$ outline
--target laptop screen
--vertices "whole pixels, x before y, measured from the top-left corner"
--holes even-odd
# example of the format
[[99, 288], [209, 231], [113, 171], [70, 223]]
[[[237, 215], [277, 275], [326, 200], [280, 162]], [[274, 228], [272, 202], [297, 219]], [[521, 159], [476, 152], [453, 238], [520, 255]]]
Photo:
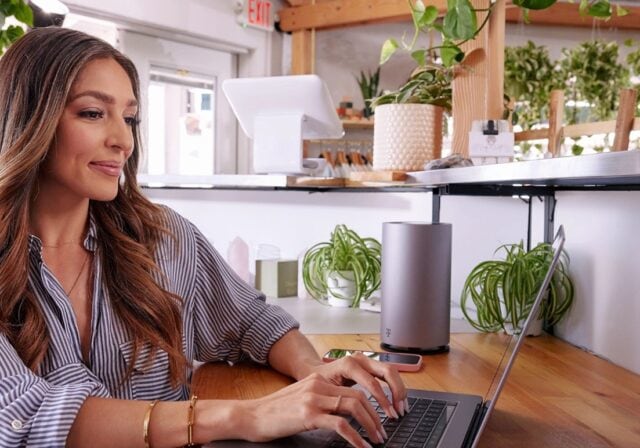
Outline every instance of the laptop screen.
[[526, 335], [530, 333], [532, 325], [539, 315], [539, 311], [541, 304], [561, 257], [565, 239], [563, 226], [560, 226], [557, 232], [552, 245], [552, 260], [546, 273], [543, 281], [538, 291], [533, 305], [519, 335], [515, 335], [509, 338], [508, 346], [503, 355], [491, 385], [485, 397], [485, 405], [486, 409], [481, 425], [476, 433], [472, 447], [476, 447], [478, 443], [480, 436], [486, 425], [489, 417], [493, 410], [498, 397], [503, 388], [507, 378], [514, 363], [516, 356], [524, 342]]

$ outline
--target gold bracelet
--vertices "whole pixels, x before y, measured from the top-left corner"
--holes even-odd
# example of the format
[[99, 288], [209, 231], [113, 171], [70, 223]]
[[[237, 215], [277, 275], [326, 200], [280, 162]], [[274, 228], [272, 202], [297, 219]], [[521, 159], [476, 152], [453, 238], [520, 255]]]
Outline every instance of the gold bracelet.
[[188, 439], [186, 447], [193, 447], [197, 445], [193, 443], [193, 427], [195, 419], [195, 406], [198, 398], [196, 395], [192, 395], [189, 405], [188, 414], [188, 422], [187, 433]]
[[143, 422], [143, 436], [145, 448], [150, 448], [149, 439], [149, 424], [151, 416], [152, 411], [155, 406], [158, 402], [158, 400], [153, 400], [149, 405], [145, 414]]

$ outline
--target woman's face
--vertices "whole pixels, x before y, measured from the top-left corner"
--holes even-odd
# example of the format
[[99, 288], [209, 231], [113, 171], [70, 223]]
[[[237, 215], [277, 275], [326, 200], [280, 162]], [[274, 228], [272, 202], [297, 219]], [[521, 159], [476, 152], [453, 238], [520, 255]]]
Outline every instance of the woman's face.
[[125, 163], [132, 153], [134, 142], [132, 127], [137, 118], [137, 104], [129, 77], [123, 68], [114, 59], [94, 59], [82, 69], [73, 85], [61, 118], [57, 127], [55, 139], [44, 163], [40, 180], [40, 193], [48, 192], [52, 198], [75, 200], [89, 199], [101, 201], [113, 200], [117, 195], [119, 179]]

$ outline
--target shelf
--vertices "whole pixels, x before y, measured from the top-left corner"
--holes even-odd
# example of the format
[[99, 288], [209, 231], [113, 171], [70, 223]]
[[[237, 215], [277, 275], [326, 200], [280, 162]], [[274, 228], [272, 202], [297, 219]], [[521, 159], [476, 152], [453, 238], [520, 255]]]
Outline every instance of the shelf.
[[406, 184], [393, 182], [381, 183], [362, 183], [355, 188], [349, 183], [345, 184], [343, 179], [311, 178], [281, 175], [219, 175], [194, 177], [180, 176], [165, 176], [161, 177], [138, 175], [138, 183], [147, 188], [158, 188], [283, 190], [359, 192], [387, 191], [405, 192], [430, 191], [435, 188], [456, 186], [463, 189], [475, 185], [488, 186], [502, 186], [502, 188], [546, 187], [551, 190], [560, 189], [575, 189], [601, 187], [640, 189], [640, 150], [626, 151], [489, 165], [416, 172], [408, 173]]
[[358, 120], [350, 119], [342, 119], [341, 121], [345, 129], [373, 129], [374, 124], [373, 120], [362, 119]]
[[415, 172], [408, 173], [408, 183], [424, 185], [435, 187], [454, 184], [533, 185], [556, 187], [572, 187], [579, 186], [583, 187], [617, 185], [640, 185], [640, 150], [625, 151], [547, 159], [500, 164]]

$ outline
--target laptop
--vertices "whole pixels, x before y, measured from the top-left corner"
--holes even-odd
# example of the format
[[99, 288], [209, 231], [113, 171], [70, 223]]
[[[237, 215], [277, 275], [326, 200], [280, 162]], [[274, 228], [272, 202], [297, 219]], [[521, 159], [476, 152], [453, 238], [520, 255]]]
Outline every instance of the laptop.
[[[383, 446], [414, 448], [420, 447], [449, 448], [475, 448], [486, 425], [532, 323], [535, 319], [548, 286], [557, 267], [565, 240], [563, 227], [560, 226], [552, 243], [553, 258], [520, 334], [512, 338], [502, 359], [508, 359], [500, 376], [503, 362], [501, 361], [485, 399], [479, 396], [444, 392], [408, 389], [408, 397], [410, 412], [397, 420], [387, 419], [373, 398], [369, 399], [381, 418], [389, 438]], [[265, 443], [254, 443], [242, 441], [224, 441], [214, 442], [205, 446], [219, 448], [326, 448], [344, 448], [350, 446], [333, 431], [321, 429], [299, 434]], [[351, 423], [366, 439], [366, 433], [354, 419]], [[512, 348], [510, 356], [505, 355]]]

